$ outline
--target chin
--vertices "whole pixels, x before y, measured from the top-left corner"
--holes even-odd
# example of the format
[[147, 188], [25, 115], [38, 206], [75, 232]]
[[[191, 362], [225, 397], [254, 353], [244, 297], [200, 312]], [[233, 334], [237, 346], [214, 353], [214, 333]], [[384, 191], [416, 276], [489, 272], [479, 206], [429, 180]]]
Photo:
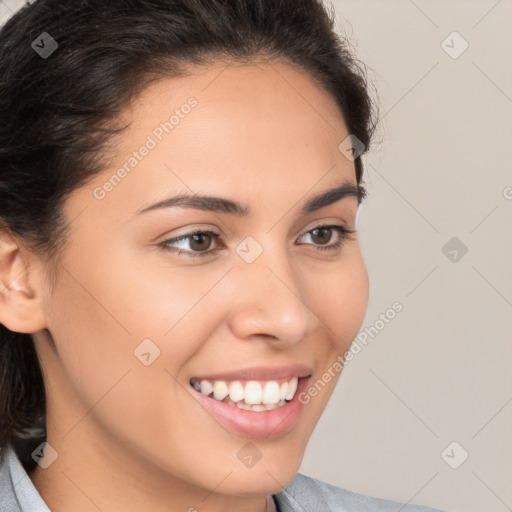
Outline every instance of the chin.
[[246, 469], [242, 468], [231, 474], [226, 480], [222, 493], [241, 496], [251, 496], [275, 494], [279, 492], [291, 482], [297, 473], [299, 469], [301, 461], [292, 461], [280, 460], [270, 464], [262, 459], [251, 468]]

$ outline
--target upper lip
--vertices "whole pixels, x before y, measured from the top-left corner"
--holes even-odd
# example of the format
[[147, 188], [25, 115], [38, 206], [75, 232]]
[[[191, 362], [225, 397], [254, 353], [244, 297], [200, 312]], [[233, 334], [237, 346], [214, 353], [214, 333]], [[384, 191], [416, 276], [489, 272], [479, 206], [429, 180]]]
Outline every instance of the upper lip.
[[266, 380], [289, 379], [296, 377], [309, 377], [312, 373], [312, 368], [308, 365], [298, 364], [296, 365], [274, 367], [264, 366], [257, 366], [212, 374], [207, 374], [197, 375], [193, 377], [199, 380], [206, 380], [210, 381], [223, 380], [227, 381], [242, 380]]

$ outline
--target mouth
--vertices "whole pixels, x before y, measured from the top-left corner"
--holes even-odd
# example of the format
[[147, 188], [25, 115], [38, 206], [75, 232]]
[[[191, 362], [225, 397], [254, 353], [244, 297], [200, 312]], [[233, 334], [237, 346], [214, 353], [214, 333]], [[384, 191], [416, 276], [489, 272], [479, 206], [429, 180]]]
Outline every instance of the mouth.
[[213, 375], [192, 377], [189, 382], [190, 391], [196, 400], [202, 405], [206, 412], [228, 429], [236, 433], [251, 437], [259, 438], [279, 435], [291, 430], [298, 422], [304, 405], [298, 398], [307, 385], [312, 373], [311, 367], [297, 366], [284, 369], [254, 368], [246, 370]]
[[266, 381], [248, 380], [250, 381], [238, 380], [231, 381], [221, 380], [213, 380], [193, 378], [190, 381], [190, 385], [197, 391], [205, 396], [215, 400], [240, 409], [258, 412], [272, 410], [284, 406], [286, 403], [291, 401], [297, 392], [299, 377], [295, 376], [290, 379], [279, 379]]

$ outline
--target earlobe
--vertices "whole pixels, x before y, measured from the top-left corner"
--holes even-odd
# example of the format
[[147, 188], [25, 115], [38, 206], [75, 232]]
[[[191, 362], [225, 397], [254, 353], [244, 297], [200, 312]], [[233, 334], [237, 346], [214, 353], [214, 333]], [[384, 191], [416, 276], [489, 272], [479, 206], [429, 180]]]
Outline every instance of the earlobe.
[[0, 231], [0, 323], [13, 332], [28, 333], [34, 333], [46, 327], [46, 320], [42, 306], [42, 290], [40, 286], [41, 280], [38, 275], [41, 266], [35, 266], [35, 256], [30, 255], [24, 247], [7, 229], [2, 227]]

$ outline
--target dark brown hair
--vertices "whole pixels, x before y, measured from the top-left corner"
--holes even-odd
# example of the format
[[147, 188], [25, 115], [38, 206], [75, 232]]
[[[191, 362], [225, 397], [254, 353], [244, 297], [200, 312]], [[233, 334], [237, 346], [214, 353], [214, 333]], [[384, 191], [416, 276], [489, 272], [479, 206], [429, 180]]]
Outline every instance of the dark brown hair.
[[[329, 12], [320, 0], [79, 0], [36, 0], [16, 13], [0, 30], [0, 223], [48, 262], [49, 275], [54, 278], [67, 233], [62, 207], [68, 194], [86, 183], [109, 165], [109, 148], [116, 136], [126, 128], [117, 123], [126, 106], [152, 81], [186, 74], [188, 65], [206, 65], [220, 59], [235, 62], [252, 62], [264, 57], [292, 63], [304, 70], [336, 100], [350, 134], [355, 135], [367, 150], [375, 127], [375, 109], [369, 95], [365, 67], [353, 57], [347, 40], [336, 33], [334, 8]], [[0, 448], [11, 442], [26, 470], [31, 470], [36, 465], [30, 454], [46, 438], [44, 381], [31, 335], [11, 332], [0, 324]], [[48, 34], [58, 45], [51, 54], [42, 55], [34, 44], [43, 39], [49, 46]], [[360, 154], [355, 160], [357, 185], [362, 182], [363, 168]]]

